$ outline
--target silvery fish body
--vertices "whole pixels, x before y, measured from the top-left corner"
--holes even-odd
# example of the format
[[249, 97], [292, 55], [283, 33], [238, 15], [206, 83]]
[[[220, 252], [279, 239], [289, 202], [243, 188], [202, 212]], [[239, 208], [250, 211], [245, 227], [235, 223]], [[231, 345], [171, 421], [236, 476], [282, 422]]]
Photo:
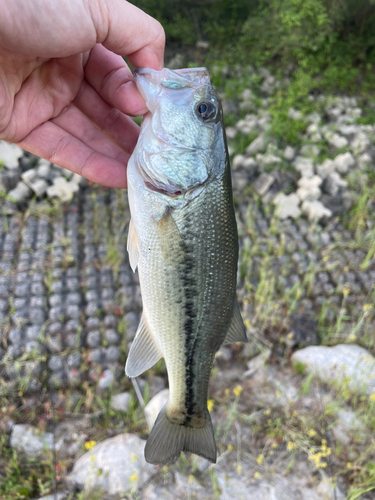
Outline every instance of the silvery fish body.
[[128, 193], [132, 219], [129, 227], [128, 248], [132, 269], [138, 267], [143, 303], [143, 315], [127, 359], [126, 372], [129, 377], [137, 377], [164, 356], [169, 380], [169, 402], [159, 415], [146, 444], [145, 455], [147, 462], [166, 465], [176, 460], [182, 451], [192, 452], [216, 462], [216, 447], [207, 402], [209, 378], [215, 354], [222, 344], [247, 340], [236, 300], [236, 282], [238, 251], [237, 231], [232, 198], [230, 171], [220, 100], [213, 89], [206, 68], [160, 71], [141, 69], [135, 71], [136, 84], [150, 110], [144, 117], [138, 142], [128, 165]]

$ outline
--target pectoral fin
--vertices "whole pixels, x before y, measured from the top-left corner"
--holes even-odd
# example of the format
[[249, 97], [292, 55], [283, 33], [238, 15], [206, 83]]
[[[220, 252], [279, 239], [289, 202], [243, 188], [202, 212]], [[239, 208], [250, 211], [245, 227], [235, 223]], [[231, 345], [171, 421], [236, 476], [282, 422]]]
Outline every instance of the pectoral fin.
[[139, 248], [137, 235], [133, 220], [131, 218], [129, 225], [127, 244], [127, 249], [129, 256], [129, 260], [131, 268], [135, 272], [138, 264], [139, 256]]
[[225, 339], [223, 345], [239, 342], [248, 342], [246, 334], [246, 329], [242, 319], [237, 301], [235, 301], [234, 311], [233, 312], [233, 316]]
[[143, 315], [142, 317], [134, 340], [130, 349], [125, 368], [126, 375], [132, 378], [139, 376], [145, 371], [153, 366], [162, 356], [151, 335], [148, 328]]

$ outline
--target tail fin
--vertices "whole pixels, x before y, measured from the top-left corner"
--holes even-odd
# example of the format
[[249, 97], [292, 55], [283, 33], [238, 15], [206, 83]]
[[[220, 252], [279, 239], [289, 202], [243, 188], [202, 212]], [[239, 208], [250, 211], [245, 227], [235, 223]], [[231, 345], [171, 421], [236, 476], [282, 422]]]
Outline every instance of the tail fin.
[[187, 451], [201, 456], [214, 463], [216, 462], [216, 447], [210, 415], [207, 410], [206, 425], [201, 428], [196, 428], [173, 424], [168, 418], [166, 414], [166, 406], [161, 411], [148, 438], [145, 449], [145, 460], [151, 464], [166, 465], [174, 463], [179, 457], [182, 451]]

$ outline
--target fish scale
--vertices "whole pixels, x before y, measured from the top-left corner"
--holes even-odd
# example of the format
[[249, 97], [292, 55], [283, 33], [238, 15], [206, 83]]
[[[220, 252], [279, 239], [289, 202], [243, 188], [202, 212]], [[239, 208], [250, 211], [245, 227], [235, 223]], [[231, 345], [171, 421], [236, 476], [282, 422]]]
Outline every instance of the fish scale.
[[[180, 72], [163, 69], [160, 73], [153, 70], [140, 70], [136, 77], [136, 82], [151, 112], [143, 122], [139, 140], [128, 166], [128, 187], [132, 220], [129, 231], [128, 248], [133, 269], [138, 266], [144, 310], [140, 326], [128, 356], [125, 372], [130, 376], [137, 376], [161, 358], [165, 359], [169, 383], [169, 399], [154, 425], [145, 448], [146, 460], [152, 463], [165, 464], [176, 461], [181, 451], [190, 451], [216, 462], [216, 448], [210, 416], [207, 407], [209, 378], [215, 354], [224, 342], [247, 341], [235, 296], [238, 253], [237, 230], [233, 206], [229, 163], [219, 98], [211, 87], [206, 71], [201, 69], [183, 70], [183, 79]], [[173, 138], [182, 146], [183, 154], [175, 151], [173, 165], [158, 161], [158, 170], [148, 168], [147, 144], [152, 136], [152, 155], [158, 154], [156, 137], [163, 136], [159, 149], [162, 156], [169, 131], [173, 131]], [[193, 172], [190, 162], [186, 162], [187, 150], [196, 155], [196, 150], [188, 145], [199, 143], [201, 163]], [[169, 110], [177, 107], [165, 131], [160, 118], [167, 102]], [[216, 113], [211, 121], [199, 117], [200, 102], [208, 103], [200, 109]], [[171, 169], [178, 168], [179, 175], [173, 175], [177, 195], [169, 192]], [[183, 126], [182, 120], [190, 120], [186, 139], [181, 133]], [[177, 93], [184, 89], [183, 99]], [[169, 81], [165, 90], [162, 84]], [[165, 193], [162, 187], [167, 181]]]

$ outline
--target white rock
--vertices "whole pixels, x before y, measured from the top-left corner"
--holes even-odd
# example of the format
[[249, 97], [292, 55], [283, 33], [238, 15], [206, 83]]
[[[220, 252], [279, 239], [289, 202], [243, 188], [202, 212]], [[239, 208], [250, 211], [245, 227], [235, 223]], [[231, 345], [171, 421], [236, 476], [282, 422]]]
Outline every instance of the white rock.
[[348, 182], [342, 178], [338, 172], [332, 172], [327, 176], [330, 181], [339, 187], [346, 187], [348, 186]]
[[229, 140], [233, 140], [237, 134], [237, 131], [235, 127], [228, 127], [224, 130], [226, 131], [226, 135]]
[[275, 155], [270, 153], [266, 153], [262, 158], [262, 162], [261, 162], [264, 166], [268, 166], [273, 165], [271, 166], [276, 166], [280, 165], [281, 161], [282, 161], [281, 158]]
[[307, 114], [306, 120], [307, 122], [317, 124], [321, 121], [321, 116], [316, 112], [314, 112], [308, 115]]
[[333, 213], [328, 209], [319, 201], [315, 200], [316, 201], [304, 201], [301, 208], [303, 213], [308, 217], [309, 221], [318, 221], [324, 217], [330, 217]]
[[332, 484], [332, 483], [328, 477], [326, 480], [322, 480], [318, 485], [316, 490], [321, 500], [344, 500], [346, 497], [336, 485]]
[[148, 425], [151, 430], [161, 410], [165, 405], [168, 401], [169, 389], [164, 389], [154, 396], [145, 407], [145, 414]]
[[335, 157], [333, 161], [335, 170], [340, 173], [343, 174], [347, 173], [350, 168], [351, 167], [355, 165], [355, 160], [353, 156], [350, 152], [346, 152]]
[[356, 156], [365, 151], [370, 145], [370, 141], [369, 139], [365, 133], [361, 131], [359, 131], [354, 137], [351, 142], [350, 145], [352, 152], [353, 150], [354, 156]]
[[22, 181], [21, 181], [17, 183], [16, 187], [12, 190], [8, 192], [8, 195], [11, 200], [17, 202], [15, 203], [20, 203], [28, 199], [32, 194], [32, 190]]
[[348, 115], [352, 117], [355, 120], [361, 117], [362, 115], [362, 109], [358, 107], [356, 107], [349, 110], [348, 111]]
[[303, 187], [301, 187], [296, 191], [297, 195], [301, 201], [313, 201], [318, 200], [321, 196], [321, 190], [317, 187], [313, 187], [308, 189]]
[[245, 101], [250, 100], [254, 98], [254, 95], [251, 89], [247, 88], [243, 90], [240, 96], [241, 100]]
[[333, 347], [321, 346], [311, 346], [296, 352], [292, 355], [292, 363], [298, 362], [303, 364], [308, 372], [316, 374], [319, 379], [326, 383], [341, 384], [347, 381], [350, 390], [361, 393], [367, 393], [369, 396], [375, 392], [375, 359], [366, 349], [354, 344], [341, 344]]
[[297, 120], [301, 120], [303, 119], [303, 115], [301, 111], [297, 110], [293, 109], [295, 108], [290, 108], [288, 112], [288, 116], [290, 119]]
[[294, 193], [288, 195], [282, 194], [284, 193], [280, 193], [274, 198], [273, 202], [276, 206], [275, 214], [278, 218], [283, 219], [290, 217], [294, 219], [300, 216], [301, 212], [299, 206], [300, 201], [298, 196]]
[[316, 146], [311, 144], [307, 144], [303, 146], [302, 145], [301, 151], [300, 151], [303, 156], [313, 158], [319, 155], [321, 149]]
[[354, 435], [359, 433], [364, 437], [365, 428], [364, 424], [358, 418], [353, 410], [344, 410], [342, 409], [337, 412], [337, 421], [332, 428], [333, 436], [344, 445], [347, 446], [350, 442]]
[[25, 184], [28, 185], [31, 190], [38, 196], [42, 196], [47, 190], [48, 186], [47, 182], [38, 176], [36, 169], [30, 169], [22, 173], [21, 177]]
[[317, 133], [319, 129], [317, 123], [312, 123], [307, 127], [306, 132], [310, 135]]
[[102, 389], [106, 389], [112, 386], [112, 385], [114, 381], [114, 375], [112, 370], [108, 369], [105, 369], [99, 378], [98, 383], [98, 388]]
[[247, 154], [253, 155], [259, 152], [264, 151], [266, 145], [264, 137], [261, 133], [256, 139], [252, 141], [248, 147], [246, 149]]
[[313, 161], [311, 158], [307, 158], [299, 156], [295, 159], [295, 160], [293, 164], [294, 168], [300, 173], [302, 177], [313, 177], [314, 173], [314, 170]]
[[265, 367], [265, 366], [271, 355], [271, 351], [270, 349], [266, 349], [266, 350], [255, 357], [248, 362], [247, 365], [248, 370], [243, 374], [244, 379], [245, 378], [253, 376], [257, 371]]
[[304, 177], [300, 178], [297, 183], [300, 188], [311, 189], [319, 187], [322, 183], [322, 179], [318, 176], [316, 175], [310, 178]]
[[235, 156], [234, 157], [232, 161], [232, 169], [234, 170], [242, 168], [246, 156], [239, 154]]
[[295, 149], [288, 145], [285, 149], [283, 154], [285, 159], [288, 161], [292, 161], [294, 159], [296, 152], [295, 154]]
[[311, 141], [315, 143], [317, 143], [321, 142], [322, 138], [321, 134], [318, 132], [317, 132], [311, 135]]
[[13, 427], [10, 441], [11, 447], [23, 452], [30, 456], [36, 456], [48, 450], [51, 450], [53, 446], [53, 434], [40, 432], [37, 428], [23, 424], [18, 424]]
[[10, 169], [18, 168], [19, 164], [18, 160], [23, 156], [23, 150], [17, 146], [13, 144], [4, 141], [0, 141], [0, 162]]
[[70, 201], [72, 198], [74, 193], [79, 189], [78, 185], [74, 182], [69, 182], [63, 177], [58, 177], [54, 179], [54, 184], [47, 189], [47, 195], [50, 197], [57, 197], [64, 201]]
[[329, 144], [333, 147], [337, 149], [340, 149], [348, 145], [348, 140], [344, 137], [341, 136], [337, 133], [331, 133], [333, 132], [326, 134], [326, 138]]
[[62, 493], [58, 493], [45, 496], [39, 498], [38, 500], [64, 500], [69, 497], [69, 492], [60, 492]]
[[354, 136], [358, 131], [358, 126], [356, 125], [341, 125], [338, 130], [339, 130], [340, 134], [346, 136]]
[[[150, 478], [156, 471], [155, 467], [147, 463], [144, 458], [144, 453], [145, 441], [135, 435], [129, 434], [120, 434], [118, 436], [108, 439], [97, 445], [78, 459], [75, 463], [72, 471], [68, 478], [69, 481], [88, 491], [93, 489], [102, 488], [104, 492], [114, 495], [124, 494], [133, 487], [141, 488]], [[136, 477], [135, 482], [130, 479]]]
[[275, 178], [270, 175], [265, 173], [262, 173], [254, 183], [253, 185], [255, 190], [260, 196], [264, 196], [274, 182]]
[[323, 179], [329, 174], [335, 170], [335, 166], [334, 162], [330, 159], [325, 159], [327, 160], [324, 160], [323, 164], [319, 165], [316, 166], [316, 171], [319, 177]]
[[114, 395], [111, 400], [111, 408], [117, 411], [120, 411], [126, 413], [128, 410], [130, 406], [131, 399], [131, 394], [127, 392], [125, 392]]
[[359, 167], [361, 168], [369, 166], [372, 164], [372, 160], [371, 156], [367, 153], [364, 153], [360, 155], [357, 160], [358, 164]]

